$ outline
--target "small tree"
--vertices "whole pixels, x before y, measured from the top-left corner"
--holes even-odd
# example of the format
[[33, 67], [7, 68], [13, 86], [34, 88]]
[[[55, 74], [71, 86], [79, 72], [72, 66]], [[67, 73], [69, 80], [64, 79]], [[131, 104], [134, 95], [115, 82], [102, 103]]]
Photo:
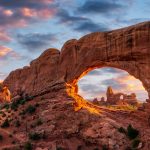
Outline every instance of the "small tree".
[[24, 145], [24, 150], [32, 150], [33, 148], [32, 149], [32, 144], [30, 142], [26, 142]]
[[139, 131], [137, 129], [133, 128], [131, 124], [130, 124], [127, 129], [127, 137], [128, 135], [129, 139], [131, 139], [131, 140], [136, 138], [139, 134]]
[[30, 114], [32, 114], [36, 111], [36, 107], [31, 105], [30, 105], [26, 108], [26, 112]]

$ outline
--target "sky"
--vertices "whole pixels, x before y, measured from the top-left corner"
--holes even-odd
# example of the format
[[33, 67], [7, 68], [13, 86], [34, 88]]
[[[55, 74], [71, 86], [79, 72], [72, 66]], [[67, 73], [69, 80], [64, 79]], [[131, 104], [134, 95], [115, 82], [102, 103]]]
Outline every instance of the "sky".
[[111, 30], [124, 27], [141, 22], [150, 20], [150, 0], [0, 0], [0, 80], [4, 80], [11, 71], [29, 64], [31, 60], [35, 59], [37, 57], [46, 49], [52, 47], [61, 50], [61, 48], [66, 41], [70, 39], [79, 39], [84, 35], [93, 32], [99, 31], [99, 32]]

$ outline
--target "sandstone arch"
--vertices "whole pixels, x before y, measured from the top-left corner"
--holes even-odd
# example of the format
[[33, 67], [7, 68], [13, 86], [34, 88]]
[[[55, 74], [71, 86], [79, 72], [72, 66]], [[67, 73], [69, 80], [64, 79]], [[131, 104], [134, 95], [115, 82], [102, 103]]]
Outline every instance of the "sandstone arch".
[[[79, 78], [85, 73], [95, 68], [108, 67], [112, 67], [121, 69], [126, 71], [133, 76], [138, 79], [142, 81], [143, 85], [148, 92], [150, 97], [150, 73], [149, 75], [150, 69], [150, 32], [150, 23], [145, 23], [123, 29], [117, 30], [111, 32], [99, 33], [94, 33], [86, 36], [77, 41], [73, 40], [66, 43], [62, 49], [61, 56], [63, 61], [64, 56], [66, 56], [65, 59], [69, 62], [66, 66], [66, 63], [62, 63], [61, 68], [66, 68], [66, 78], [67, 82], [71, 83], [75, 79]], [[69, 53], [69, 55], [66, 54]]]
[[61, 52], [56, 49], [50, 49], [46, 51], [38, 58], [30, 63], [30, 66], [11, 72], [9, 76], [5, 79], [4, 84], [8, 86], [13, 96], [16, 95], [17, 89], [34, 96], [40, 95], [55, 89], [55, 91], [60, 90], [66, 90], [66, 83], [72, 85], [76, 88], [78, 87], [74, 86], [79, 78], [89, 71], [96, 68], [105, 67], [113, 67], [121, 69], [126, 71], [133, 76], [142, 81], [143, 85], [148, 92], [150, 98], [150, 22], [145, 22], [136, 25], [125, 28], [107, 32], [98, 32], [87, 35], [78, 40], [74, 39], [66, 42], [62, 48]]

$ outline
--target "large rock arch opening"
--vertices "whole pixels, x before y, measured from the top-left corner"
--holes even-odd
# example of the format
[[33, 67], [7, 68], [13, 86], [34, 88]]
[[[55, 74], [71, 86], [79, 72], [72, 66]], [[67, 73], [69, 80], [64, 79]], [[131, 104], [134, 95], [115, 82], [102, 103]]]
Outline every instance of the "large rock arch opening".
[[38, 58], [30, 63], [30, 66], [25, 67], [12, 72], [10, 74], [5, 80], [4, 83], [10, 90], [14, 97], [20, 91], [29, 95], [36, 96], [44, 94], [54, 90], [58, 92], [61, 90], [68, 91], [68, 86], [73, 86], [75, 91], [77, 89], [76, 84], [77, 80], [87, 73], [89, 71], [95, 68], [100, 68], [105, 66], [118, 68], [126, 71], [133, 76], [141, 81], [143, 85], [148, 92], [150, 98], [150, 22], [146, 22], [125, 28], [107, 32], [98, 32], [87, 35], [78, 40], [74, 39], [66, 42], [60, 51], [56, 49], [50, 49], [46, 51]]
[[136, 26], [132, 26], [127, 28], [117, 30], [110, 32], [98, 33], [94, 33], [87, 35], [79, 40], [73, 40], [69, 41], [63, 46], [60, 57], [61, 59], [61, 67], [64, 73], [66, 82], [70, 84], [74, 84], [74, 82], [80, 78], [87, 73], [87, 72], [96, 68], [107, 67], [112, 67], [124, 70], [128, 72], [131, 75], [140, 80], [145, 88], [148, 92], [150, 97], [150, 73], [149, 75], [150, 69], [150, 23], [144, 23]]
[[[69, 96], [73, 97], [75, 100], [75, 109], [76, 111], [82, 108], [86, 108], [87, 109], [91, 112], [96, 112], [96, 110], [95, 109], [91, 109], [91, 107], [94, 107], [91, 103], [86, 101], [82, 96], [78, 94], [78, 81], [84, 76], [91, 71], [98, 68], [109, 67], [111, 67], [112, 68], [112, 65], [108, 66], [109, 65], [101, 65], [101, 67], [90, 67], [86, 70], [80, 74], [81, 75], [72, 81], [68, 83], [66, 83], [67, 92]], [[115, 67], [113, 67], [113, 68], [117, 68]]]

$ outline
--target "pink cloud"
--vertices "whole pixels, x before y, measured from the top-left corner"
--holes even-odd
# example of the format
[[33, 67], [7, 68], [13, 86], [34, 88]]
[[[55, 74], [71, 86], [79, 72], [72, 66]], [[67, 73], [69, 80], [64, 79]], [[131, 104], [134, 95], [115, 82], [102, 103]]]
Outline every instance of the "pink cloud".
[[13, 11], [11, 10], [6, 9], [8, 10], [3, 10], [2, 13], [6, 16], [12, 16], [13, 15]]
[[21, 57], [21, 56], [10, 48], [3, 46], [0, 45], [0, 58], [3, 58], [10, 57], [14, 59], [20, 59]]
[[[24, 2], [24, 6], [17, 7], [17, 4], [16, 7], [9, 8], [9, 9], [3, 6], [0, 6], [0, 19], [1, 17], [0, 26], [0, 41], [4, 41], [7, 42], [11, 41], [11, 39], [9, 35], [8, 36], [7, 31], [12, 29], [15, 28], [23, 28], [27, 26], [36, 22], [38, 22], [42, 20], [43, 19], [47, 19], [51, 18], [56, 15], [57, 9], [51, 5], [54, 1], [55, 0], [39, 0], [38, 4], [36, 0], [32, 0], [30, 4], [30, 2]], [[31, 4], [35, 3], [35, 6], [31, 5]], [[37, 3], [37, 8], [36, 6]], [[2, 31], [4, 32], [1, 32]]]
[[11, 41], [11, 37], [7, 34], [8, 33], [4, 31], [0, 31], [0, 41], [8, 42]]
[[7, 47], [1, 46], [0, 47], [0, 57], [5, 57], [3, 56], [9, 55], [7, 54], [11, 52], [11, 49]]
[[50, 4], [54, 2], [54, 0], [42, 0], [42, 3], [46, 4]]
[[21, 8], [23, 9], [20, 9], [21, 14], [25, 17], [34, 18], [38, 18], [47, 19], [52, 17], [52, 15], [53, 17], [56, 12], [56, 9], [47, 9], [49, 8], [45, 9], [41, 9], [41, 10], [26, 8]]
[[56, 12], [56, 9], [50, 9], [52, 10], [48, 9], [43, 9], [43, 11], [42, 9], [40, 13], [39, 11], [39, 15], [38, 13], [39, 17], [43, 17], [43, 19], [47, 19], [53, 17]]
[[141, 81], [132, 76], [128, 74], [124, 76], [120, 76], [120, 77], [115, 79], [117, 83], [118, 82], [120, 84], [125, 84], [126, 85], [125, 89], [121, 89], [123, 90], [132, 91], [136, 91], [134, 92], [145, 90], [143, 86]]

